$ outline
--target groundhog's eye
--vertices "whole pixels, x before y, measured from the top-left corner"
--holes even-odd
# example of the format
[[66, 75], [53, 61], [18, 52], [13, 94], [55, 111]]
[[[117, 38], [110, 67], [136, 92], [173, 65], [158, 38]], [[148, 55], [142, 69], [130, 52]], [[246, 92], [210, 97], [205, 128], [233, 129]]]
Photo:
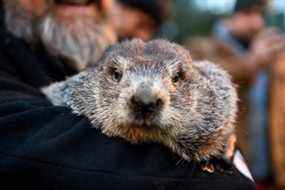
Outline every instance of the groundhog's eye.
[[122, 73], [118, 68], [113, 67], [111, 68], [110, 68], [109, 72], [112, 78], [112, 80], [117, 81], [115, 82], [119, 82], [122, 78], [123, 74]]
[[184, 72], [180, 71], [178, 71], [172, 78], [172, 82], [174, 83], [178, 83], [179, 81], [184, 80], [185, 76]]

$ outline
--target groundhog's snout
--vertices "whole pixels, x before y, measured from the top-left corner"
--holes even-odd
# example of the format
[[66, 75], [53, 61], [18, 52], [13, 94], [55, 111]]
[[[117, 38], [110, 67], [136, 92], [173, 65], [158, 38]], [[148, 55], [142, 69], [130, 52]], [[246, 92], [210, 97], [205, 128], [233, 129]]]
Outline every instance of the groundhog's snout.
[[133, 95], [130, 96], [129, 105], [134, 115], [137, 119], [142, 119], [144, 120], [156, 115], [157, 114], [161, 111], [165, 103], [162, 96], [161, 98], [160, 95], [154, 92], [149, 85], [145, 84], [141, 84]]

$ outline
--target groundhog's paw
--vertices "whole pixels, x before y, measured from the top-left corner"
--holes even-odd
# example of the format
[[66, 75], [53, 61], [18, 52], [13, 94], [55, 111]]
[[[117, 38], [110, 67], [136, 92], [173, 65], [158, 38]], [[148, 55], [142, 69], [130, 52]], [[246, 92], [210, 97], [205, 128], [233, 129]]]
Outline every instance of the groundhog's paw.
[[213, 164], [209, 163], [204, 163], [202, 164], [201, 165], [201, 170], [205, 172], [212, 173], [215, 171], [215, 168]]
[[222, 158], [220, 159], [214, 159], [209, 161], [205, 161], [201, 162], [200, 167], [203, 172], [212, 173], [217, 172], [215, 171], [222, 173], [226, 173], [231, 174], [232, 172], [231, 168], [233, 167], [232, 162], [232, 161], [226, 158]]

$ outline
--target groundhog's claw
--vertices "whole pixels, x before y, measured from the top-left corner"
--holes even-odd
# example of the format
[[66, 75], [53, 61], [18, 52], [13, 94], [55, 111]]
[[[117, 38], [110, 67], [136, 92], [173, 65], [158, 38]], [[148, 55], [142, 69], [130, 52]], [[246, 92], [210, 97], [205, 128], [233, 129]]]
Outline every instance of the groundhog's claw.
[[214, 165], [210, 163], [205, 163], [207, 164], [202, 164], [201, 169], [205, 172], [212, 173], [216, 170], [215, 169]]
[[221, 158], [223, 159], [214, 159], [210, 161], [202, 162], [201, 165], [201, 170], [208, 173], [212, 173], [216, 171], [220, 172], [221, 173], [226, 172], [230, 174], [231, 172], [232, 164], [231, 160], [230, 160], [226, 158]]

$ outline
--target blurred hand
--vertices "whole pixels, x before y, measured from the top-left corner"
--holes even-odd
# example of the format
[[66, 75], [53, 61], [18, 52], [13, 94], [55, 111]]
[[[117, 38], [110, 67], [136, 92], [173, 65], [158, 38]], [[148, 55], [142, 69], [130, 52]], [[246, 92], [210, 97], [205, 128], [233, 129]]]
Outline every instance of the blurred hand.
[[250, 48], [249, 55], [253, 65], [252, 66], [257, 69], [263, 68], [270, 64], [274, 63], [276, 58], [280, 53], [285, 52], [285, 36], [282, 35], [278, 30], [274, 28], [270, 28], [263, 31], [259, 34], [257, 36], [253, 41]]

